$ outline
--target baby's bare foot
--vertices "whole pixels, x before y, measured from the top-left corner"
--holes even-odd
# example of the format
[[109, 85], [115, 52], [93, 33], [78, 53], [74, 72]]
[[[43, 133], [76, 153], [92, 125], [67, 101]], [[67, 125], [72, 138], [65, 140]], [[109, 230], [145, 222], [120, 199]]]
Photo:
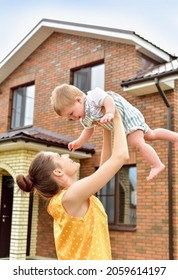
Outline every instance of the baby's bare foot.
[[163, 170], [164, 170], [165, 166], [164, 164], [159, 165], [161, 166], [151, 168], [151, 170], [149, 176], [147, 177], [147, 181], [151, 180], [155, 177]]

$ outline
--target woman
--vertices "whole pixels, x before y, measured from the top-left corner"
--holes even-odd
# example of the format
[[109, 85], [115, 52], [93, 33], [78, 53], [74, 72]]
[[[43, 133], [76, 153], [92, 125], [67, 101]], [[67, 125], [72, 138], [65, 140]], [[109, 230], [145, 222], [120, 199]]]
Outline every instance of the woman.
[[122, 166], [128, 158], [128, 151], [125, 133], [121, 119], [120, 114], [116, 111], [113, 123], [114, 125], [114, 138], [112, 152], [111, 151], [111, 135], [109, 131], [104, 130], [103, 135], [103, 144], [101, 158], [101, 164], [97, 171], [91, 175], [77, 181], [77, 174], [81, 165], [70, 159], [68, 155], [60, 155], [56, 153], [48, 152], [41, 152], [35, 157], [30, 166], [29, 173], [25, 178], [23, 175], [18, 175], [16, 179], [19, 187], [26, 192], [32, 192], [35, 188], [43, 198], [50, 199], [48, 207], [48, 211], [54, 220], [54, 235], [57, 257], [61, 260], [111, 260], [111, 253], [107, 217], [101, 202], [93, 195], [97, 192], [109, 181]]

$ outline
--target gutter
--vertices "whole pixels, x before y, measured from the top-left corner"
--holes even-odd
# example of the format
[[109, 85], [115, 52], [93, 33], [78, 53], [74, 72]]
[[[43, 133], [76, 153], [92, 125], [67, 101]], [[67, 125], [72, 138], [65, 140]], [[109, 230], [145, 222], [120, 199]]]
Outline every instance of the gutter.
[[[170, 142], [168, 142], [168, 207], [169, 225], [169, 259], [172, 260], [174, 259], [173, 252], [173, 207], [172, 188], [172, 143]], [[157, 88], [166, 106], [167, 110], [167, 129], [170, 130], [171, 130], [171, 110], [169, 102], [166, 96], [159, 83], [159, 79], [155, 77], [154, 81]]]

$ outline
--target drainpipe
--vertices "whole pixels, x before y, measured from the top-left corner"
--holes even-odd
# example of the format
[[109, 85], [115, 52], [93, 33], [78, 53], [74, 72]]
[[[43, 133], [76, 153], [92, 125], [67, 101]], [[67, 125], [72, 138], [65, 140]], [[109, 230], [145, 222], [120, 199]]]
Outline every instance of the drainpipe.
[[[172, 143], [170, 142], [168, 142], [168, 207], [169, 225], [169, 259], [172, 260], [174, 259], [173, 252], [173, 209], [172, 190]], [[167, 129], [170, 130], [171, 130], [171, 110], [169, 102], [166, 96], [159, 83], [159, 81], [156, 77], [155, 80], [155, 84], [165, 104], [167, 108]]]

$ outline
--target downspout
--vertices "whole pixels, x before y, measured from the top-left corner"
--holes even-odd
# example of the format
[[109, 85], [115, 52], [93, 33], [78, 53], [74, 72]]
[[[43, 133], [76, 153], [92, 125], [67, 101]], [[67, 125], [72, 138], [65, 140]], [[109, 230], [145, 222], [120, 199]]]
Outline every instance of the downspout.
[[[172, 143], [170, 142], [168, 142], [168, 208], [169, 226], [169, 259], [172, 260], [174, 259], [173, 250], [173, 208], [172, 189]], [[167, 108], [167, 129], [170, 130], [171, 130], [171, 110], [169, 102], [166, 96], [159, 83], [159, 82], [158, 78], [155, 78], [155, 84], [165, 104]]]

